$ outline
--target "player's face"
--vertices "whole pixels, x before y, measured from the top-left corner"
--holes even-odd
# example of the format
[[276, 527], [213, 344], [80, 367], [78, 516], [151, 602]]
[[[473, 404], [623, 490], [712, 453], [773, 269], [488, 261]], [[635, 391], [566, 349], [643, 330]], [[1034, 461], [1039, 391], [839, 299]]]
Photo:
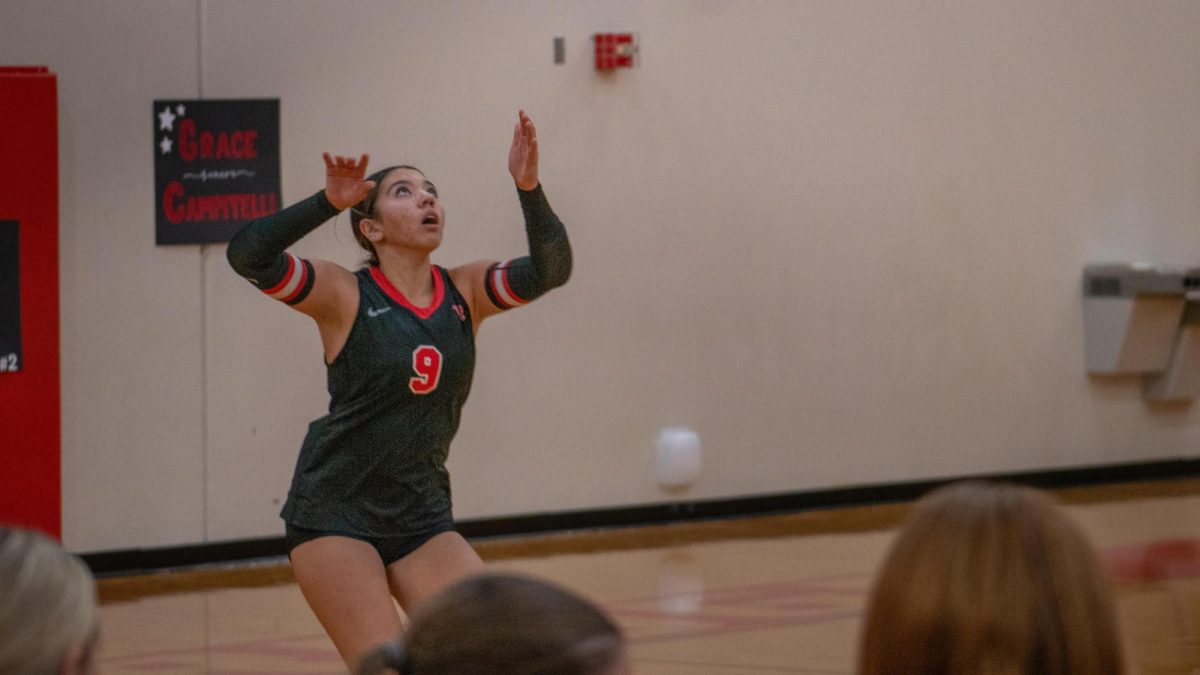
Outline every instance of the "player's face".
[[390, 244], [406, 248], [431, 251], [441, 243], [444, 224], [444, 211], [434, 186], [421, 172], [411, 169], [395, 169], [382, 179], [375, 205], [376, 219], [380, 222], [383, 239], [375, 245]]

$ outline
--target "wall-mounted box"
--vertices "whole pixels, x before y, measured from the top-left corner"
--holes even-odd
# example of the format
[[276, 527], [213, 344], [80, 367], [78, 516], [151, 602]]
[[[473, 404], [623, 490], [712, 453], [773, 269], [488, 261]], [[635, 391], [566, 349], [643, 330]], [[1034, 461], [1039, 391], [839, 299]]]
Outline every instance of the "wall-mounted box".
[[1200, 282], [1200, 278], [1188, 270], [1161, 268], [1138, 264], [1116, 263], [1085, 266], [1083, 278], [1084, 307], [1085, 359], [1088, 372], [1095, 374], [1129, 374], [1163, 371], [1167, 366], [1185, 308], [1185, 293]]
[[1189, 294], [1182, 317], [1166, 367], [1162, 371], [1145, 375], [1144, 397], [1148, 400], [1163, 402], [1186, 401], [1200, 395], [1200, 294]]

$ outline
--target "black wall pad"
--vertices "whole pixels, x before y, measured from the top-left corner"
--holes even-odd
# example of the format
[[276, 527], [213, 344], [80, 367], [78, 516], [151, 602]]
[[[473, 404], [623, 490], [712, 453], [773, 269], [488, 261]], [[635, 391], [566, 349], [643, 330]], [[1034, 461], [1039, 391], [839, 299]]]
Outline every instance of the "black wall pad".
[[[461, 521], [456, 526], [467, 539], [510, 536], [585, 529], [623, 527], [751, 516], [907, 501], [915, 500], [930, 490], [955, 481], [969, 479], [1013, 482], [1043, 489], [1052, 489], [1200, 477], [1200, 459], [1186, 459], [1003, 474], [973, 475], [908, 482], [869, 485], [754, 496], [524, 515]], [[118, 576], [205, 565], [228, 564], [287, 555], [283, 536], [257, 539], [159, 548], [90, 553], [80, 555], [97, 576]]]

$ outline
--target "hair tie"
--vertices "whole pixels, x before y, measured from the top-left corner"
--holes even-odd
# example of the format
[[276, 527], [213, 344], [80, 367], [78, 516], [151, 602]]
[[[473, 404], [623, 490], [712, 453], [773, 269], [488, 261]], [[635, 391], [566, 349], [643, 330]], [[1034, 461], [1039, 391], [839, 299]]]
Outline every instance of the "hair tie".
[[377, 675], [389, 670], [394, 671], [403, 675], [405, 671], [407, 659], [406, 651], [403, 642], [398, 640], [380, 645], [372, 650], [361, 660], [357, 673], [361, 675]]

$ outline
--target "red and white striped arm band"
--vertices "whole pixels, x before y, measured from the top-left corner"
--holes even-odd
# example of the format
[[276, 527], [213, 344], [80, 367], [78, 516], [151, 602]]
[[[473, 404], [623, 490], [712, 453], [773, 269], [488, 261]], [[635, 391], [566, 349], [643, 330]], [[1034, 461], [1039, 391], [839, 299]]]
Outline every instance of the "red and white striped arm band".
[[497, 263], [488, 268], [485, 280], [485, 288], [489, 298], [500, 309], [506, 310], [527, 304], [534, 298], [515, 290], [513, 286], [520, 287], [520, 272], [529, 267], [528, 257], [515, 260], [508, 260]]
[[287, 261], [287, 269], [280, 281], [271, 287], [262, 289], [264, 293], [273, 298], [289, 305], [294, 305], [302, 301], [309, 293], [313, 285], [315, 275], [312, 264], [308, 261], [290, 253], [283, 253]]

